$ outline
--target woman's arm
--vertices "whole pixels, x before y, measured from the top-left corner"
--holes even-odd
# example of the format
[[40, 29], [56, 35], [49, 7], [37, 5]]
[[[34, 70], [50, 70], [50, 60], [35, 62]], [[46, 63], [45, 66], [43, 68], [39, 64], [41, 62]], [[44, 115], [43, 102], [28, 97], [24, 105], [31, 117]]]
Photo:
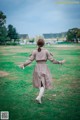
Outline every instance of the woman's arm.
[[48, 61], [49, 59], [52, 63], [57, 64], [62, 64], [66, 61], [65, 60], [59, 61], [53, 58], [53, 56], [48, 52], [50, 51], [47, 51], [47, 55]]
[[35, 53], [34, 51], [26, 62], [24, 62], [21, 66], [20, 64], [20, 68], [23, 68], [24, 70], [24, 66], [25, 67], [34, 61], [35, 57]]

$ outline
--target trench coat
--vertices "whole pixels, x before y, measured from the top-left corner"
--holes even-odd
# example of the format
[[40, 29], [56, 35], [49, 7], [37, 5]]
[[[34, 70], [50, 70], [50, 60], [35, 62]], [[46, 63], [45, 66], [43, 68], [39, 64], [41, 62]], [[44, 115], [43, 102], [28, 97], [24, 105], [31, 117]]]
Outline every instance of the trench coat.
[[49, 60], [54, 64], [60, 64], [60, 61], [58, 61], [54, 59], [52, 54], [46, 49], [45, 48], [41, 48], [41, 50], [39, 53], [37, 49], [33, 51], [30, 57], [29, 58], [23, 65], [25, 67], [31, 63], [35, 60], [36, 61], [36, 65], [33, 72], [33, 86], [37, 88], [40, 88], [41, 86], [41, 81], [43, 85], [46, 89], [50, 89], [53, 88], [52, 83], [52, 77], [49, 69], [46, 63], [48, 59]]

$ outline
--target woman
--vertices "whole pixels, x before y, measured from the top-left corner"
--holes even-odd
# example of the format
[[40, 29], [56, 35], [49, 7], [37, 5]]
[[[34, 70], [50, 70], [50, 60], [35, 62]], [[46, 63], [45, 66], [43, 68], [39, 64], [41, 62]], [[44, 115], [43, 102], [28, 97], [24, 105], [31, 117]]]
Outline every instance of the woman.
[[30, 64], [33, 60], [36, 60], [37, 63], [33, 73], [33, 86], [37, 88], [39, 88], [40, 92], [39, 90], [39, 94], [36, 99], [38, 102], [39, 103], [41, 104], [42, 103], [41, 99], [44, 93], [45, 88], [46, 89], [48, 89], [52, 88], [52, 83], [51, 85], [52, 81], [52, 78], [49, 70], [46, 64], [46, 61], [49, 60], [53, 63], [56, 64], [62, 64], [66, 61], [65, 60], [59, 61], [55, 60], [52, 55], [51, 55], [47, 49], [43, 48], [43, 47], [45, 43], [43, 39], [39, 39], [37, 42], [38, 47], [39, 48], [33, 51], [31, 56], [30, 56], [29, 60], [28, 60], [20, 66], [20, 67], [24, 69], [24, 67], [25, 67]]

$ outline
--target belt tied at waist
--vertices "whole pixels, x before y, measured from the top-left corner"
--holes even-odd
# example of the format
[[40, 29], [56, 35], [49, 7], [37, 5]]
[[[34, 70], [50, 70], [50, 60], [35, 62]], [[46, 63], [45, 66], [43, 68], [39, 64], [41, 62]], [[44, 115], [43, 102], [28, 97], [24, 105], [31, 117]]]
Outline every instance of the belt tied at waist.
[[37, 60], [39, 61], [35, 61], [38, 63], [46, 63], [46, 60]]

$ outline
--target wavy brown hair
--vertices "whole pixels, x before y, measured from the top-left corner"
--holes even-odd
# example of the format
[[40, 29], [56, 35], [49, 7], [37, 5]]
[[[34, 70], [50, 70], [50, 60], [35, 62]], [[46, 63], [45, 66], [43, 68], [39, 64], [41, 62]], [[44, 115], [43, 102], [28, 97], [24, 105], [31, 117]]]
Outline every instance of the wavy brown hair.
[[45, 43], [43, 39], [38, 39], [37, 43], [38, 47], [38, 52], [42, 51], [41, 50], [41, 47], [43, 47]]

